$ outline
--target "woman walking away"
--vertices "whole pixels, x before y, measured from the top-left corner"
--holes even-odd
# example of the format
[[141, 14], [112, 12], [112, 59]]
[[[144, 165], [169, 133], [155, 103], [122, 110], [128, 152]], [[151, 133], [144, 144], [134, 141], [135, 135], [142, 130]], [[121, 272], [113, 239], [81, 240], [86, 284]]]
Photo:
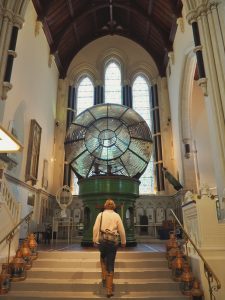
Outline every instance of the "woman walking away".
[[107, 295], [108, 299], [113, 296], [112, 289], [113, 285], [114, 265], [117, 251], [118, 247], [118, 235], [120, 235], [121, 242], [121, 246], [124, 247], [126, 246], [126, 237], [124, 227], [121, 219], [119, 215], [114, 211], [116, 206], [113, 200], [107, 199], [104, 205], [104, 211], [98, 214], [93, 229], [93, 241], [95, 246], [99, 246], [100, 254], [100, 261], [102, 272], [102, 282], [104, 287], [106, 283]]

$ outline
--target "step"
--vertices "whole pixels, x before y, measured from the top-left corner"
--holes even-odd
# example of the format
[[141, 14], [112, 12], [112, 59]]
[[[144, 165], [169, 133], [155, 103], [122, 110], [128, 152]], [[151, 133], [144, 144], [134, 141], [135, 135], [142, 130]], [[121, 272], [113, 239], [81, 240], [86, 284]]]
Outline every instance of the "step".
[[[60, 259], [67, 259], [65, 258], [72, 259], [99, 259], [100, 254], [98, 250], [95, 249], [91, 251], [53, 251], [55, 250], [49, 251], [39, 251], [38, 254], [38, 258], [40, 259], [44, 258], [45, 259], [51, 258]], [[130, 251], [126, 249], [127, 250], [121, 251], [120, 249], [117, 253], [117, 258], [120, 259], [136, 259], [155, 258], [165, 258], [165, 252], [146, 252], [134, 251]]]
[[[90, 251], [43, 251], [39, 252], [38, 259], [33, 262], [33, 266], [27, 273], [27, 277], [25, 281], [15, 282], [11, 282], [11, 290], [8, 294], [1, 296], [5, 300], [25, 300], [56, 299], [56, 300], [105, 298], [106, 292], [101, 283], [101, 271], [99, 259], [99, 252], [94, 249]], [[189, 299], [182, 295], [179, 288], [179, 283], [173, 281], [171, 277], [171, 270], [168, 269], [165, 253], [159, 252], [149, 252], [131, 251], [118, 251], [115, 264], [114, 285], [114, 295], [113, 299], [125, 299], [178, 300], [184, 300]]]
[[[1, 294], [1, 298], [7, 300], [29, 300], [52, 299], [60, 300], [73, 299], [87, 299], [89, 300], [99, 298], [106, 298], [105, 294], [105, 290], [101, 289], [97, 294], [95, 291], [87, 292], [62, 292], [48, 291], [50, 292], [42, 291], [11, 291], [10, 294], [2, 295]], [[156, 291], [158, 292], [151, 291], [151, 293], [147, 292], [129, 292], [123, 291], [119, 293], [115, 293], [111, 299], [115, 300], [124, 299], [141, 300], [139, 299], [152, 300], [188, 300], [190, 297], [183, 296], [180, 292], [170, 291]]]
[[[46, 291], [82, 291], [97, 291], [101, 285], [101, 282], [99, 278], [93, 280], [91, 279], [78, 279], [80, 280], [72, 279], [51, 279], [45, 280], [41, 278], [28, 278], [24, 281], [20, 282], [12, 282], [12, 290], [23, 291], [35, 290]], [[134, 291], [158, 291], [163, 290], [178, 291], [179, 289], [178, 284], [171, 279], [167, 278], [139, 279], [119, 279], [114, 279], [115, 289], [117, 291]]]
[[[36, 268], [41, 268], [45, 267], [52, 268], [58, 267], [56, 268], [65, 268], [65, 267], [77, 269], [75, 268], [100, 268], [100, 264], [99, 259], [88, 259], [90, 258], [84, 259], [67, 259], [63, 258], [59, 259], [54, 258], [53, 260], [52, 258], [46, 259], [42, 259], [38, 258], [40, 259], [34, 261], [33, 263], [33, 267]], [[166, 268], [168, 265], [167, 261], [163, 258], [138, 259], [122, 259], [116, 258], [115, 264], [115, 268], [131, 268], [129, 267], [138, 268], [142, 268], [161, 267]]]
[[[100, 278], [101, 274], [100, 272], [100, 268], [75, 268], [77, 269], [71, 268], [42, 268], [34, 267], [28, 271], [27, 276], [29, 278], [44, 278], [49, 279], [47, 278], [56, 279], [77, 279], [82, 278], [91, 279]], [[127, 279], [131, 278], [169, 278], [171, 275], [171, 271], [167, 268], [162, 268], [157, 267], [153, 268], [115, 268], [115, 278]]]

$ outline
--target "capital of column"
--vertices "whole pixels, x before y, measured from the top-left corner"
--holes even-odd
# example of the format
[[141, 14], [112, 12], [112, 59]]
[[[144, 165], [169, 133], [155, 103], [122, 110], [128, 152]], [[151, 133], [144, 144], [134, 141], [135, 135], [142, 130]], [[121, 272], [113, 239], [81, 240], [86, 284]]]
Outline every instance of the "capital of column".
[[13, 26], [15, 26], [19, 28], [20, 29], [21, 29], [24, 23], [24, 17], [23, 19], [20, 15], [17, 15], [13, 16], [13, 21], [12, 19], [13, 23]]
[[183, 144], [190, 144], [191, 143], [191, 139], [189, 138], [183, 138]]
[[177, 20], [177, 23], [182, 33], [184, 33], [184, 21], [183, 17], [179, 17]]
[[103, 81], [101, 80], [95, 80], [95, 86], [103, 86]]
[[193, 52], [196, 53], [198, 51], [202, 51], [202, 47], [203, 49], [202, 45], [199, 45], [193, 48]]
[[8, 91], [12, 89], [12, 84], [8, 82], [3, 82], [1, 99], [4, 100], [8, 99], [7, 98], [7, 95]]
[[55, 58], [53, 54], [49, 54], [48, 65], [50, 69]]
[[126, 85], [130, 85], [131, 83], [129, 79], [124, 79], [123, 81], [123, 85], [126, 86]]
[[199, 16], [206, 15], [208, 10], [209, 10], [209, 7], [204, 3], [200, 4], [197, 8], [197, 15]]
[[152, 86], [157, 85], [157, 79], [159, 78], [152, 78], [151, 80], [151, 84]]
[[186, 14], [186, 18], [189, 24], [192, 25], [193, 22], [197, 22], [197, 14], [196, 10], [191, 10]]
[[207, 78], [200, 78], [198, 81], [198, 85], [202, 88], [204, 96], [208, 96], [207, 82]]
[[174, 64], [174, 59], [175, 61], [174, 55], [174, 51], [170, 51], [169, 53], [168, 51], [168, 56], [170, 61], [171, 61], [172, 64]]
[[15, 59], [17, 57], [17, 53], [13, 50], [8, 50], [8, 55], [10, 55], [14, 57]]
[[42, 22], [38, 20], [37, 20], [35, 24], [35, 36], [38, 36], [40, 32], [40, 30], [42, 27]]
[[3, 22], [7, 20], [8, 18], [8, 20], [12, 20], [13, 18], [13, 12], [11, 10], [5, 9], [7, 10], [3, 10]]
[[67, 78], [61, 79], [59, 79], [67, 84], [67, 86], [74, 86], [75, 87], [76, 86], [77, 87], [74, 82], [74, 79], [69, 76], [65, 77]]

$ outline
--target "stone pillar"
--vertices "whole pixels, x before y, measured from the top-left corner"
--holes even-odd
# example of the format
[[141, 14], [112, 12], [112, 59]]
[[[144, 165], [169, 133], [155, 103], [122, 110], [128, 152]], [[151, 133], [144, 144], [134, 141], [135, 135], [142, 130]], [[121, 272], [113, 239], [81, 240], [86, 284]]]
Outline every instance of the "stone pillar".
[[197, 23], [199, 31], [200, 40], [201, 44], [206, 77], [206, 81], [200, 79], [199, 83], [202, 87], [204, 92], [208, 117], [210, 134], [212, 147], [214, 158], [214, 166], [217, 185], [217, 192], [221, 197], [225, 184], [225, 122], [224, 123], [225, 115], [225, 49], [224, 45], [225, 27], [223, 21], [225, 17], [225, 1], [213, 0], [204, 1], [206, 0], [185, 0], [183, 2], [189, 24]]
[[[163, 166], [165, 168], [179, 181], [181, 179], [178, 176], [174, 158], [173, 138], [172, 129], [171, 119], [170, 106], [169, 95], [168, 91], [167, 78], [165, 77], [158, 77], [155, 81], [155, 85], [157, 88], [157, 97], [158, 99], [157, 104], [158, 116], [160, 128], [160, 132], [158, 132], [158, 142], [161, 148], [162, 153], [161, 158], [161, 167]], [[168, 180], [164, 180], [164, 189], [162, 189], [160, 194], [169, 194], [174, 195], [175, 191], [176, 192], [172, 184], [170, 184]], [[160, 176], [164, 177], [165, 174], [162, 173]]]
[[94, 105], [100, 104], [104, 103], [104, 88], [102, 82], [96, 82], [96, 84], [94, 90]]
[[67, 112], [68, 93], [69, 89], [69, 84], [68, 80], [59, 79], [58, 86], [58, 91], [56, 109], [55, 131], [54, 154], [54, 191], [52, 192], [55, 192], [63, 185], [64, 177], [62, 170], [64, 170], [64, 159], [65, 157], [64, 144], [66, 132]]
[[164, 180], [164, 176], [162, 171], [163, 163], [162, 145], [161, 138], [160, 116], [159, 112], [158, 95], [158, 89], [156, 84], [155, 84], [151, 86], [151, 106], [152, 124], [152, 128], [153, 142], [154, 148], [155, 168], [155, 173], [156, 179], [155, 177], [156, 187], [158, 192], [162, 191], [165, 189]]
[[131, 108], [132, 108], [132, 88], [129, 83], [125, 83], [122, 89], [122, 104]]
[[21, 7], [21, 11], [13, 12], [13, 7], [9, 7], [10, 3], [6, 1], [5, 7], [0, 7], [0, 19], [2, 19], [0, 26], [0, 55], [1, 59], [0, 70], [0, 99], [5, 100], [7, 97], [7, 92], [13, 87], [10, 83], [11, 71], [12, 73], [13, 60], [16, 56], [15, 47], [16, 49], [16, 44], [18, 29], [21, 29], [24, 21], [23, 16], [25, 12], [26, 7], [28, 3], [26, 0]]
[[12, 71], [14, 57], [16, 57], [16, 53], [15, 51], [17, 39], [18, 31], [19, 28], [15, 26], [13, 26], [11, 36], [9, 48], [8, 53], [8, 55], [6, 67], [4, 78], [4, 82], [6, 82], [10, 83], [10, 82]]
[[[76, 114], [76, 90], [74, 86], [70, 85], [69, 85], [68, 89], [68, 93], [67, 110], [67, 116], [66, 125], [66, 129], [67, 131], [73, 121], [74, 118]], [[65, 185], [70, 186], [71, 180], [71, 167], [65, 162], [64, 165], [64, 174], [63, 185]], [[66, 160], [66, 159], [63, 160], [67, 161]]]

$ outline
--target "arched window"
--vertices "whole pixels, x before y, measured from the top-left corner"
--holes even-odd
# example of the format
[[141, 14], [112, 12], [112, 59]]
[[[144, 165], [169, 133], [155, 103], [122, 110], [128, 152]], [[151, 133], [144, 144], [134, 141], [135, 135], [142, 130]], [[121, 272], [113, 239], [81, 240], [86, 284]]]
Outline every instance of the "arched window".
[[121, 70], [119, 64], [114, 61], [112, 61], [106, 65], [105, 74], [105, 103], [109, 103], [120, 104], [122, 103], [121, 92]]
[[[151, 130], [151, 125], [150, 104], [150, 98], [149, 85], [144, 76], [138, 75], [140, 76], [137, 76], [134, 82], [132, 87], [133, 103], [133, 109], [142, 116], [147, 123]], [[141, 182], [139, 192], [141, 194], [146, 194], [153, 193], [154, 191], [154, 170], [153, 159], [152, 157], [144, 173], [141, 177], [140, 180]]]
[[85, 76], [79, 83], [78, 87], [77, 96], [77, 115], [89, 107], [93, 106], [94, 102], [94, 87], [92, 82], [89, 77]]
[[[86, 76], [82, 78], [82, 79], [79, 83], [77, 93], [77, 115], [79, 114], [86, 109], [94, 105], [94, 87], [92, 82], [88, 76]], [[72, 194], [79, 194], [79, 187], [77, 182], [78, 180], [75, 174], [73, 172], [72, 175], [73, 185]]]

